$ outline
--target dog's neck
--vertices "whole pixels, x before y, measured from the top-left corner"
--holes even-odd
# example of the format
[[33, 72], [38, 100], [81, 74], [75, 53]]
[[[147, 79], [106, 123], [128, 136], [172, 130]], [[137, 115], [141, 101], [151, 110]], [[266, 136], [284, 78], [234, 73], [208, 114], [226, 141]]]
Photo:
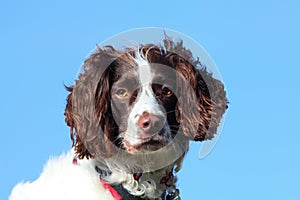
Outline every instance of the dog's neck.
[[[177, 134], [176, 138], [174, 138], [172, 142], [159, 150], [154, 152], [137, 154], [129, 154], [126, 152], [120, 151], [110, 157], [106, 158], [97, 157], [92, 160], [94, 167], [100, 169], [98, 172], [101, 179], [112, 186], [116, 186], [120, 185], [131, 195], [145, 199], [158, 199], [162, 200], [166, 199], [171, 200], [175, 199], [178, 200], [180, 199], [176, 185], [177, 177], [173, 174], [180, 170], [184, 156], [188, 148], [189, 142], [184, 138], [182, 134]], [[140, 176], [134, 176], [138, 174]]]
[[132, 173], [125, 170], [116, 169], [112, 169], [94, 160], [95, 169], [98, 173], [100, 178], [101, 179], [112, 186], [122, 197], [124, 199], [138, 200], [141, 199], [157, 199], [161, 200], [168, 199], [180, 199], [178, 190], [176, 186], [177, 177], [173, 174], [180, 170], [182, 161], [182, 157], [173, 163], [168, 166], [158, 170], [150, 172], [144, 172]]

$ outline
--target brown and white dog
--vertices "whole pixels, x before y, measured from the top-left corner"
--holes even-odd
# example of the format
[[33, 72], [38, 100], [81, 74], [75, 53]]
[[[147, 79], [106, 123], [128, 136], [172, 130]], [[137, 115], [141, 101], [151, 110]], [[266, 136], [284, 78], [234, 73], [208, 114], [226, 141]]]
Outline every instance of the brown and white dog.
[[71, 200], [84, 199], [94, 200], [105, 199], [180, 199], [176, 185], [176, 178], [173, 173], [180, 170], [181, 163], [188, 149], [189, 141], [202, 141], [212, 139], [217, 130], [220, 121], [227, 107], [227, 100], [223, 84], [212, 76], [200, 62], [192, 57], [191, 51], [185, 48], [182, 42], [175, 43], [169, 38], [165, 38], [162, 45], [146, 44], [122, 50], [118, 50], [111, 46], [100, 47], [85, 60], [81, 73], [73, 86], [67, 88], [69, 92], [65, 113], [66, 122], [69, 127], [73, 146], [70, 152], [57, 158], [52, 159], [47, 163], [41, 176], [34, 182], [21, 183], [16, 186], [10, 196], [10, 200], [28, 199], [32, 200], [41, 199]]

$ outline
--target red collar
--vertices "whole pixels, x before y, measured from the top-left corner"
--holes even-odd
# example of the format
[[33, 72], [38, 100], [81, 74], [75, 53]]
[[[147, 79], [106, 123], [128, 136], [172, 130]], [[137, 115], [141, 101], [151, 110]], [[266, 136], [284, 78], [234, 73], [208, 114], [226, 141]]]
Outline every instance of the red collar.
[[122, 198], [118, 192], [110, 185], [101, 179], [100, 180], [101, 185], [102, 183], [103, 188], [109, 190], [109, 191], [115, 200], [122, 200]]
[[[100, 178], [100, 183], [102, 184], [103, 188], [108, 190], [111, 194], [115, 200], [122, 200], [122, 198], [118, 192], [110, 185], [104, 181]], [[138, 174], [134, 174], [134, 178], [135, 180], [139, 180], [141, 178], [142, 174], [143, 173], [136, 173]]]

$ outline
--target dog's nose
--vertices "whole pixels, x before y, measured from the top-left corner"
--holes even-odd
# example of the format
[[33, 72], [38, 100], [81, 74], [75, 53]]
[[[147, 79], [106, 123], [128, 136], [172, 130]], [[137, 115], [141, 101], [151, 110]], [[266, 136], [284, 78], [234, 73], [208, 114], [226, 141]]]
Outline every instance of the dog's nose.
[[138, 121], [137, 120], [137, 124], [145, 133], [149, 134], [153, 134], [158, 132], [163, 128], [164, 120], [160, 117], [154, 114], [151, 114], [147, 112], [144, 112], [140, 117]]

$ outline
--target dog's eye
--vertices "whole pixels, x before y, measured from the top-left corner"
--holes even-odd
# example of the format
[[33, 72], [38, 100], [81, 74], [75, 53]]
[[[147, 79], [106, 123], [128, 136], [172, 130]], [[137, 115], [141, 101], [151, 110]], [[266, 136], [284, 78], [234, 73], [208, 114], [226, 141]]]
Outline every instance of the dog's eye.
[[163, 94], [164, 96], [169, 97], [173, 95], [173, 93], [169, 88], [165, 87], [162, 88]]
[[124, 89], [121, 89], [117, 90], [116, 94], [120, 97], [126, 97], [127, 95], [127, 91]]

